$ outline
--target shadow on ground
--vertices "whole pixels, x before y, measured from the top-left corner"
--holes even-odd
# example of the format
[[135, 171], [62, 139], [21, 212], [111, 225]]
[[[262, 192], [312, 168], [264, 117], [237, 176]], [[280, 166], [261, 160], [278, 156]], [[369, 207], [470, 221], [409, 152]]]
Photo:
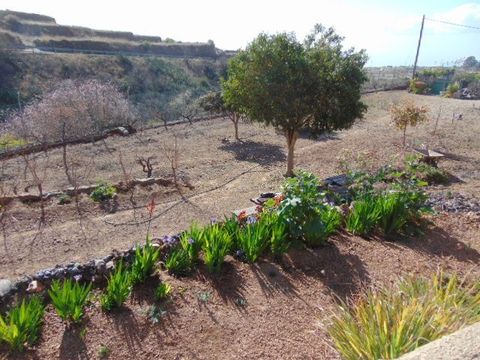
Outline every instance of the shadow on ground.
[[221, 145], [218, 149], [233, 153], [236, 160], [257, 163], [263, 166], [286, 161], [286, 156], [284, 150], [281, 146], [246, 140], [248, 141], [229, 142]]

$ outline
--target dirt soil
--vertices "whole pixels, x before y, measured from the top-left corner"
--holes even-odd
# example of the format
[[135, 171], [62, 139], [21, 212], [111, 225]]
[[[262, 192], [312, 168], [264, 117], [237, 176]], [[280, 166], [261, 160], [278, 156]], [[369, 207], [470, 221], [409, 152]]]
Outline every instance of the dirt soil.
[[[39, 345], [24, 356], [30, 359], [95, 359], [102, 344], [107, 346], [113, 359], [247, 359], [337, 359], [338, 355], [328, 339], [325, 328], [337, 297], [349, 298], [363, 287], [392, 283], [405, 274], [429, 275], [440, 267], [472, 276], [480, 276], [480, 216], [476, 214], [441, 214], [431, 217], [423, 236], [391, 242], [376, 239], [366, 240], [343, 233], [334, 236], [327, 246], [312, 251], [291, 250], [281, 265], [266, 259], [255, 265], [249, 265], [230, 259], [220, 275], [214, 278], [201, 269], [192, 277], [175, 279], [162, 272], [159, 278], [171, 282], [175, 289], [172, 301], [156, 305], [166, 311], [154, 325], [146, 314], [153, 301], [151, 283], [137, 290], [125, 308], [114, 315], [102, 314], [96, 301], [89, 309], [83, 325], [67, 329], [50, 307]], [[119, 195], [116, 211], [109, 212], [83, 195], [76, 204], [59, 205], [52, 199], [45, 204], [46, 222], [40, 222], [40, 204], [11, 203], [7, 207], [1, 223], [3, 227], [3, 244], [0, 248], [0, 277], [16, 278], [59, 263], [83, 261], [105, 255], [115, 248], [121, 250], [145, 239], [148, 218], [145, 206], [153, 196], [157, 204], [152, 226], [154, 236], [175, 233], [186, 228], [194, 220], [205, 222], [237, 209], [250, 206], [249, 198], [257, 196], [260, 192], [279, 189], [285, 170], [285, 140], [273, 130], [250, 124], [240, 124], [241, 143], [232, 141], [233, 125], [227, 120], [213, 120], [145, 131], [134, 136], [109, 138], [104, 142], [68, 148], [68, 160], [74, 164], [78, 181], [84, 185], [100, 180], [121, 181], [125, 176], [144, 177], [136, 160], [138, 156], [157, 156], [154, 175], [169, 177], [171, 172], [162, 147], [171, 145], [174, 133], [181, 148], [178, 167], [183, 182], [192, 183], [194, 190], [183, 189], [181, 194], [174, 188], [154, 186]], [[391, 102], [413, 96], [402, 91], [365, 95], [369, 109], [366, 118], [347, 131], [337, 133], [319, 140], [299, 139], [296, 149], [296, 166], [313, 172], [321, 178], [338, 174], [342, 157], [352, 165], [376, 167], [401, 160], [401, 133], [389, 126], [388, 106]], [[430, 107], [433, 120], [428, 124], [408, 132], [408, 143], [415, 145], [425, 144], [448, 155], [439, 165], [451, 174], [451, 185], [433, 187], [430, 191], [456, 191], [478, 197], [480, 185], [480, 101], [465, 101], [415, 95], [415, 100]], [[59, 190], [69, 185], [64, 173], [61, 149], [35, 159], [38, 177], [42, 177], [45, 191]], [[7, 193], [15, 186], [21, 191], [33, 182], [23, 158], [5, 161], [2, 166], [2, 185]], [[462, 113], [464, 119], [452, 122], [452, 113]], [[438, 114], [439, 120], [436, 133], [432, 134]]]

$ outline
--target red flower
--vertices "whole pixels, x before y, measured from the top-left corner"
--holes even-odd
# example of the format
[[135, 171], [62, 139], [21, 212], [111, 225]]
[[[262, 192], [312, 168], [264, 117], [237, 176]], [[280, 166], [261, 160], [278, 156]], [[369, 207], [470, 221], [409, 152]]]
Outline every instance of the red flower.
[[147, 204], [147, 208], [146, 206], [148, 212], [150, 216], [152, 216], [156, 206], [154, 199], [152, 197], [152, 200]]

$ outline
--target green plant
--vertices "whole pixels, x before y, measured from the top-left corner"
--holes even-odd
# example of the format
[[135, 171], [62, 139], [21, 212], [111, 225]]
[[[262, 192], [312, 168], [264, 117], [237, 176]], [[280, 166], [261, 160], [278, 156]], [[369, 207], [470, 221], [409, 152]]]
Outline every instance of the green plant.
[[[237, 232], [237, 237], [238, 245], [245, 257], [248, 262], [253, 263], [261, 256], [269, 244], [268, 239], [270, 231], [267, 221], [258, 221], [254, 220], [249, 223], [247, 219], [247, 224]], [[255, 219], [253, 216], [251, 219]]]
[[409, 222], [410, 216], [407, 205], [407, 197], [402, 192], [394, 192], [377, 197], [377, 204], [379, 211], [379, 224], [383, 234], [387, 237], [400, 233]]
[[20, 305], [13, 307], [7, 314], [5, 318], [0, 315], [0, 341], [6, 342], [12, 351], [23, 351], [25, 344], [31, 345], [35, 343], [39, 335], [41, 325], [44, 312], [44, 306], [40, 298], [35, 296], [29, 300], [23, 299]]
[[279, 258], [283, 254], [287, 252], [290, 247], [291, 242], [288, 237], [287, 225], [279, 216], [276, 212], [264, 212], [261, 217], [261, 221], [267, 222], [269, 227], [270, 232], [269, 237], [269, 243], [271, 252], [275, 258]]
[[480, 320], [480, 282], [471, 282], [461, 281], [456, 275], [448, 276], [440, 272], [428, 280], [416, 277], [404, 279], [396, 287], [382, 288], [376, 291], [370, 290], [354, 303], [343, 303], [333, 318], [333, 322], [328, 331], [342, 357], [347, 360], [368, 359], [394, 359], [405, 353], [412, 351], [420, 346], [457, 330], [464, 326]]
[[165, 261], [165, 266], [169, 273], [177, 275], [184, 275], [190, 272], [192, 266], [192, 262], [188, 251], [181, 247], [178, 247], [172, 250], [171, 250], [167, 257]]
[[310, 227], [304, 232], [306, 233], [305, 238], [309, 246], [317, 246], [323, 244], [331, 235], [337, 231], [340, 226], [342, 221], [342, 217], [339, 211], [335, 207], [328, 205], [322, 205], [318, 210], [318, 217], [320, 221], [315, 221], [311, 223], [315, 224], [315, 227]]
[[189, 255], [190, 259], [192, 263], [197, 262], [199, 253], [200, 252], [203, 239], [203, 230], [198, 224], [194, 223], [190, 226], [188, 231], [180, 235], [180, 243], [182, 247]]
[[211, 299], [212, 293], [210, 291], [203, 291], [199, 293], [198, 293], [197, 297], [199, 301], [204, 302], [202, 303], [206, 303]]
[[393, 104], [389, 109], [393, 125], [397, 128], [403, 132], [403, 146], [407, 145], [406, 144], [406, 131], [408, 126], [415, 127], [420, 124], [429, 120], [427, 114], [429, 110], [424, 106], [417, 106], [412, 100], [406, 100], [399, 104]]
[[155, 324], [159, 322], [162, 316], [164, 316], [167, 312], [160, 307], [154, 304], [149, 307], [147, 311], [147, 316], [152, 323]]
[[147, 238], [146, 244], [142, 247], [137, 244], [135, 251], [135, 257], [131, 269], [131, 279], [133, 284], [145, 281], [146, 278], [153, 273], [156, 263], [159, 258], [160, 254], [160, 250], [152, 245], [151, 241]]
[[62, 282], [54, 280], [48, 293], [51, 299], [53, 305], [58, 315], [65, 321], [77, 322], [84, 316], [84, 310], [92, 285], [91, 283], [82, 285], [80, 283], [72, 281], [70, 278]]
[[204, 261], [207, 267], [210, 272], [219, 272], [225, 257], [231, 249], [232, 243], [232, 237], [225, 229], [218, 224], [214, 224], [205, 228], [204, 239], [202, 246], [202, 248], [204, 255]]
[[172, 288], [170, 284], [166, 283], [162, 283], [155, 289], [155, 293], [154, 293], [156, 300], [160, 301], [166, 298], [171, 294], [172, 290]]
[[363, 236], [369, 235], [373, 230], [380, 218], [380, 209], [378, 205], [377, 197], [373, 195], [368, 195], [352, 203], [350, 212], [346, 219], [346, 229], [353, 234]]
[[59, 205], [63, 205], [71, 203], [72, 200], [70, 196], [66, 194], [61, 194], [58, 199], [58, 203]]
[[448, 98], [453, 98], [456, 92], [458, 92], [460, 89], [460, 83], [456, 82], [453, 82], [448, 85], [445, 93], [444, 96]]
[[444, 184], [448, 183], [449, 179], [448, 175], [442, 170], [436, 167], [421, 161], [421, 156], [414, 154], [410, 154], [405, 157], [405, 171], [409, 177], [425, 181], [430, 184]]
[[7, 134], [0, 135], [0, 151], [4, 151], [27, 145], [28, 143], [26, 140], [18, 138], [12, 135], [7, 133]]
[[101, 182], [97, 184], [97, 185], [90, 195], [91, 199], [96, 202], [100, 202], [113, 198], [116, 194], [116, 190], [114, 186], [105, 182]]
[[100, 301], [101, 306], [104, 311], [109, 311], [115, 307], [121, 307], [126, 300], [130, 294], [132, 289], [132, 284], [131, 275], [129, 271], [124, 266], [122, 262], [119, 262], [116, 266], [115, 271], [109, 276], [105, 293], [101, 296]]
[[104, 359], [102, 358], [107, 358], [110, 354], [110, 349], [105, 345], [101, 345], [99, 349], [98, 354], [99, 358]]

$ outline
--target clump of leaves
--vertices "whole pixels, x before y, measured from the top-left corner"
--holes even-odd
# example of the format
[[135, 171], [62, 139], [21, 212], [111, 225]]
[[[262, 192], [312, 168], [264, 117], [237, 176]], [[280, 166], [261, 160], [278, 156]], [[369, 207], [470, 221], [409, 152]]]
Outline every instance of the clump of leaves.
[[58, 315], [65, 321], [79, 322], [84, 314], [84, 310], [92, 285], [91, 283], [82, 285], [78, 282], [67, 279], [62, 282], [54, 280], [48, 293], [51, 299], [53, 305]]
[[5, 317], [0, 316], [0, 341], [6, 342], [12, 351], [23, 351], [26, 344], [33, 345], [38, 338], [42, 322], [44, 311], [44, 306], [41, 300], [38, 296], [34, 296], [29, 300], [23, 299], [20, 305], [15, 306], [9, 311]]
[[211, 298], [212, 294], [210, 291], [203, 291], [199, 293], [198, 293], [197, 297], [199, 301], [203, 303], [207, 303]]
[[90, 195], [90, 197], [93, 201], [97, 202], [101, 202], [106, 200], [111, 199], [116, 195], [116, 190], [114, 186], [106, 182], [101, 182], [97, 184], [97, 185]]
[[184, 233], [180, 236], [180, 242], [181, 246], [184, 250], [188, 252], [191, 262], [194, 263], [198, 260], [198, 256], [201, 249], [203, 238], [203, 230], [198, 224], [194, 223], [190, 226], [188, 231]]
[[405, 172], [412, 178], [420, 180], [425, 181], [430, 184], [445, 184], [449, 182], [449, 178], [446, 172], [436, 167], [421, 161], [421, 157], [416, 155], [406, 155], [405, 164]]
[[205, 228], [204, 236], [204, 240], [202, 245], [202, 249], [204, 254], [204, 261], [207, 267], [208, 271], [216, 273], [220, 271], [221, 265], [223, 264], [225, 256], [227, 255], [231, 248], [232, 244], [232, 237], [225, 229], [218, 224], [213, 224]]
[[192, 263], [189, 252], [180, 246], [171, 250], [167, 257], [165, 261], [165, 266], [169, 273], [177, 275], [184, 275], [188, 273], [191, 269]]
[[269, 224], [264, 220], [257, 221], [255, 217], [251, 216], [247, 221], [247, 224], [237, 232], [237, 237], [238, 245], [248, 262], [253, 263], [261, 256], [269, 244], [269, 239], [270, 231]]
[[329, 333], [342, 357], [347, 360], [366, 359], [394, 359], [403, 354], [414, 350], [418, 347], [480, 320], [480, 282], [470, 283], [466, 281], [461, 281], [456, 275], [448, 276], [440, 272], [428, 280], [420, 278], [410, 278], [403, 280], [395, 287], [367, 291], [360, 299], [353, 303], [343, 303], [338, 312], [333, 318], [333, 324], [329, 329]]
[[428, 121], [428, 115], [427, 117], [428, 109], [424, 106], [417, 106], [413, 101], [407, 100], [399, 104], [393, 104], [390, 109], [391, 118], [394, 125], [403, 132], [403, 147], [406, 143], [406, 131], [408, 126], [414, 127], [421, 123]]
[[107, 358], [110, 354], [110, 349], [105, 345], [101, 345], [99, 349], [98, 354], [99, 358], [104, 359], [102, 358]]
[[71, 203], [72, 199], [69, 195], [65, 194], [61, 194], [58, 199], [58, 203], [59, 205], [63, 205]]
[[346, 229], [353, 234], [362, 236], [366, 236], [370, 234], [380, 219], [381, 211], [377, 201], [377, 197], [373, 195], [367, 195], [352, 204], [351, 210], [346, 219]]
[[129, 296], [132, 290], [132, 284], [131, 273], [124, 266], [122, 262], [119, 262], [116, 266], [115, 271], [109, 276], [105, 293], [101, 296], [100, 301], [101, 306], [104, 311], [109, 311], [116, 307], [121, 307], [126, 300]]
[[287, 227], [286, 223], [282, 220], [276, 212], [272, 212], [268, 211], [261, 214], [261, 221], [266, 222], [269, 227], [269, 244], [271, 252], [275, 258], [279, 258], [282, 254], [286, 253], [289, 249], [291, 242], [288, 236]]
[[172, 291], [172, 287], [170, 284], [166, 283], [162, 283], [155, 289], [154, 296], [155, 294], [155, 299], [159, 301], [162, 300], [166, 299], [171, 293]]
[[158, 261], [160, 254], [159, 248], [154, 247], [148, 238], [146, 244], [144, 247], [137, 246], [135, 250], [135, 257], [132, 265], [131, 272], [131, 279], [133, 284], [145, 281], [146, 278], [152, 274], [155, 268], [156, 262]]
[[155, 324], [159, 322], [162, 316], [164, 316], [167, 312], [160, 307], [156, 305], [152, 305], [148, 308], [147, 312], [147, 316], [152, 323]]

